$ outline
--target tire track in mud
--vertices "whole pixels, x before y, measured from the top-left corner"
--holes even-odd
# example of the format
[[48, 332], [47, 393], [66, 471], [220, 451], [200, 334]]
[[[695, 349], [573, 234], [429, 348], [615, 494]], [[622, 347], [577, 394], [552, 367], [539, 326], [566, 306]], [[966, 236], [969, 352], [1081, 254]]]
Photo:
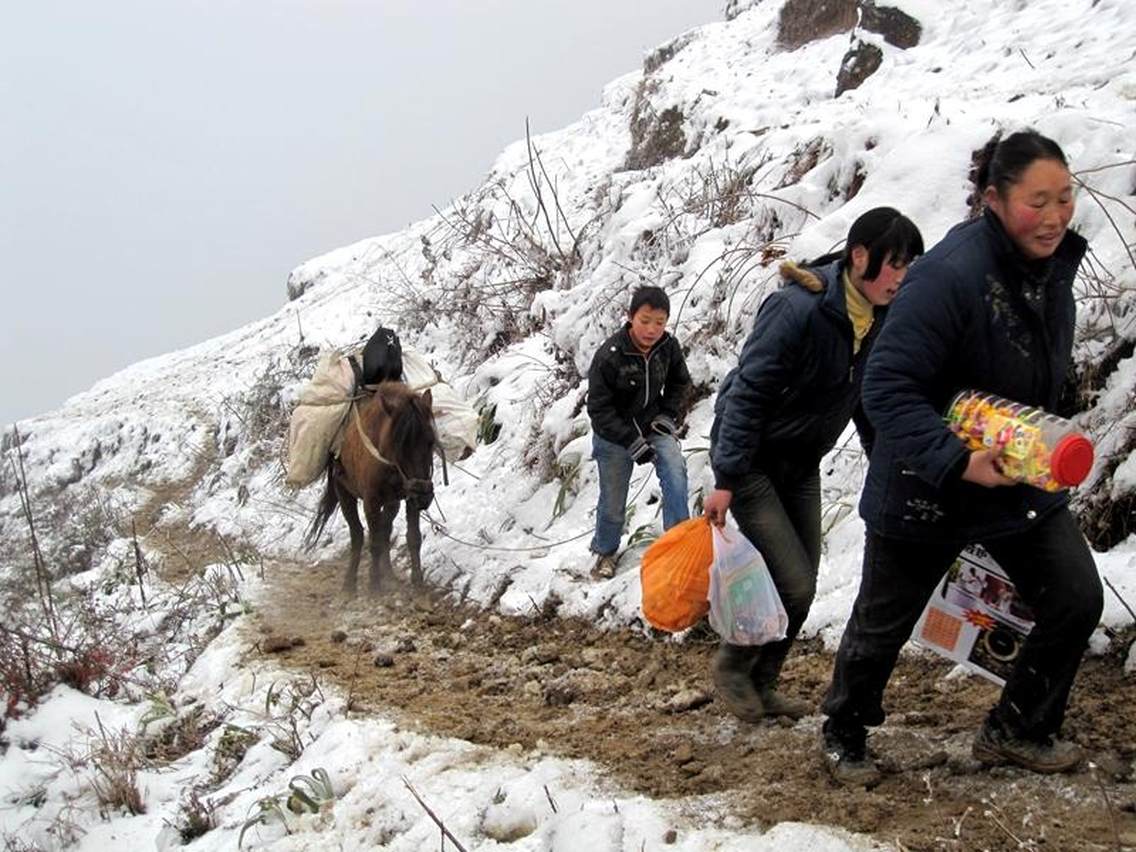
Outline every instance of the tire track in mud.
[[[382, 598], [346, 600], [338, 591], [342, 566], [281, 563], [267, 568], [272, 598], [258, 615], [264, 636], [302, 640], [302, 644], [262, 641], [261, 648], [285, 646], [277, 658], [286, 666], [335, 683], [351, 696], [351, 712], [383, 714], [408, 728], [503, 749], [512, 745], [594, 762], [617, 784], [657, 799], [726, 793], [730, 811], [745, 822], [766, 826], [788, 820], [836, 825], [911, 849], [1043, 848], [1065, 850], [1116, 849], [1113, 819], [1124, 842], [1136, 842], [1136, 786], [1131, 779], [1136, 740], [1130, 707], [1136, 706], [1136, 684], [1123, 674], [1123, 641], [1115, 653], [1087, 660], [1078, 681], [1064, 732], [1089, 750], [1098, 769], [1047, 778], [1011, 768], [983, 769], [969, 757], [970, 740], [998, 692], [978, 677], [946, 678], [951, 665], [929, 656], [904, 656], [893, 677], [886, 702], [893, 714], [871, 741], [887, 770], [883, 783], [872, 791], [839, 787], [823, 772], [819, 756], [819, 714], [792, 725], [770, 719], [754, 726], [737, 721], [714, 702], [709, 668], [715, 644], [712, 634], [698, 632], [682, 645], [630, 631], [600, 630], [590, 623], [536, 613], [526, 620], [457, 605], [433, 593], [415, 593], [399, 581], [388, 581]], [[832, 657], [815, 642], [803, 642], [791, 656], [782, 680], [786, 690], [819, 706], [831, 672]]]

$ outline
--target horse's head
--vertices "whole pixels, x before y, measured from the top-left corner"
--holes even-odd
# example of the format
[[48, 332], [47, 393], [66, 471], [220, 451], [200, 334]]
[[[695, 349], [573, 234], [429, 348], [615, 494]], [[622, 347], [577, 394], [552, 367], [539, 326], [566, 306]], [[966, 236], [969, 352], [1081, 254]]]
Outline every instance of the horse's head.
[[387, 456], [396, 465], [401, 477], [408, 507], [418, 510], [425, 510], [433, 500], [433, 461], [437, 443], [432, 410], [432, 393], [428, 390], [419, 394], [400, 384], [384, 383], [380, 397], [381, 403], [389, 418], [389, 430], [387, 434]]

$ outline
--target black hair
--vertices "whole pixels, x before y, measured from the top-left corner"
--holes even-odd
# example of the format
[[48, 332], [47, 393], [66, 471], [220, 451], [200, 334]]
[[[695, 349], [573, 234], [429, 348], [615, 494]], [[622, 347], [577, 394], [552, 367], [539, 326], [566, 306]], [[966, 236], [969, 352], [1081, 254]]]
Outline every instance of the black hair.
[[890, 263], [894, 266], [905, 266], [924, 253], [923, 239], [918, 228], [912, 221], [892, 207], [878, 207], [865, 212], [854, 221], [848, 233], [843, 253], [833, 252], [810, 262], [807, 266], [820, 266], [842, 257], [846, 268], [852, 265], [852, 251], [857, 246], [862, 246], [869, 251], [869, 263], [863, 275], [866, 280], [873, 280], [879, 275], [886, 257], [890, 256]]
[[1026, 169], [1036, 161], [1046, 159], [1053, 160], [1068, 168], [1067, 160], [1060, 146], [1053, 140], [1030, 128], [1001, 138], [1001, 131], [995, 134], [985, 146], [976, 153], [971, 175], [980, 196], [987, 187], [993, 186], [1000, 196], [1004, 197], [1009, 187], [1017, 183]]
[[890, 256], [891, 266], [906, 266], [923, 253], [924, 247], [922, 236], [917, 226], [909, 219], [893, 208], [879, 207], [867, 211], [855, 220], [849, 230], [844, 253], [845, 265], [850, 267], [854, 246], [864, 246], [869, 252], [869, 262], [863, 276], [866, 280], [874, 280], [879, 274], [886, 257]]
[[645, 305], [655, 309], [664, 311], [669, 317], [670, 311], [670, 304], [668, 296], [661, 288], [654, 286], [641, 286], [633, 292], [627, 316], [633, 316], [639, 309]]

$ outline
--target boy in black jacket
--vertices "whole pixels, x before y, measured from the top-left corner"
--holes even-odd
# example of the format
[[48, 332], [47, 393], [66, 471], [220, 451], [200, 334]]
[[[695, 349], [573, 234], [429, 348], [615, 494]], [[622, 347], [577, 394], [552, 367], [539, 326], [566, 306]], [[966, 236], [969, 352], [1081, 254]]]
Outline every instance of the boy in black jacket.
[[691, 381], [678, 340], [664, 330], [669, 317], [669, 299], [659, 287], [640, 287], [633, 294], [624, 328], [604, 342], [595, 355], [590, 368], [587, 407], [593, 430], [593, 455], [599, 467], [600, 490], [596, 514], [596, 528], [590, 547], [598, 557], [592, 576], [603, 578], [614, 577], [617, 552], [624, 524], [626, 499], [633, 465], [653, 463], [661, 485], [664, 530], [688, 518], [686, 467], [677, 438], [679, 409]]

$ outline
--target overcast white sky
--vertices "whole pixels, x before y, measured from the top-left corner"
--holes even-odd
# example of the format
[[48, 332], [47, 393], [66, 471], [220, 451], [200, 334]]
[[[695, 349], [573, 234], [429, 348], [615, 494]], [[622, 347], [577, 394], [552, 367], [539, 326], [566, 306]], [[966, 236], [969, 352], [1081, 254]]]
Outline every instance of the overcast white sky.
[[286, 301], [285, 280], [292, 267], [314, 255], [368, 236], [397, 230], [480, 183], [500, 149], [523, 134], [526, 115], [536, 133], [562, 127], [598, 104], [604, 83], [641, 65], [644, 52], [688, 28], [720, 19], [725, 0], [293, 0], [37, 0], [6, 5], [0, 37], [0, 389], [0, 425], [58, 407], [65, 398], [134, 361], [192, 344], [273, 312]]

